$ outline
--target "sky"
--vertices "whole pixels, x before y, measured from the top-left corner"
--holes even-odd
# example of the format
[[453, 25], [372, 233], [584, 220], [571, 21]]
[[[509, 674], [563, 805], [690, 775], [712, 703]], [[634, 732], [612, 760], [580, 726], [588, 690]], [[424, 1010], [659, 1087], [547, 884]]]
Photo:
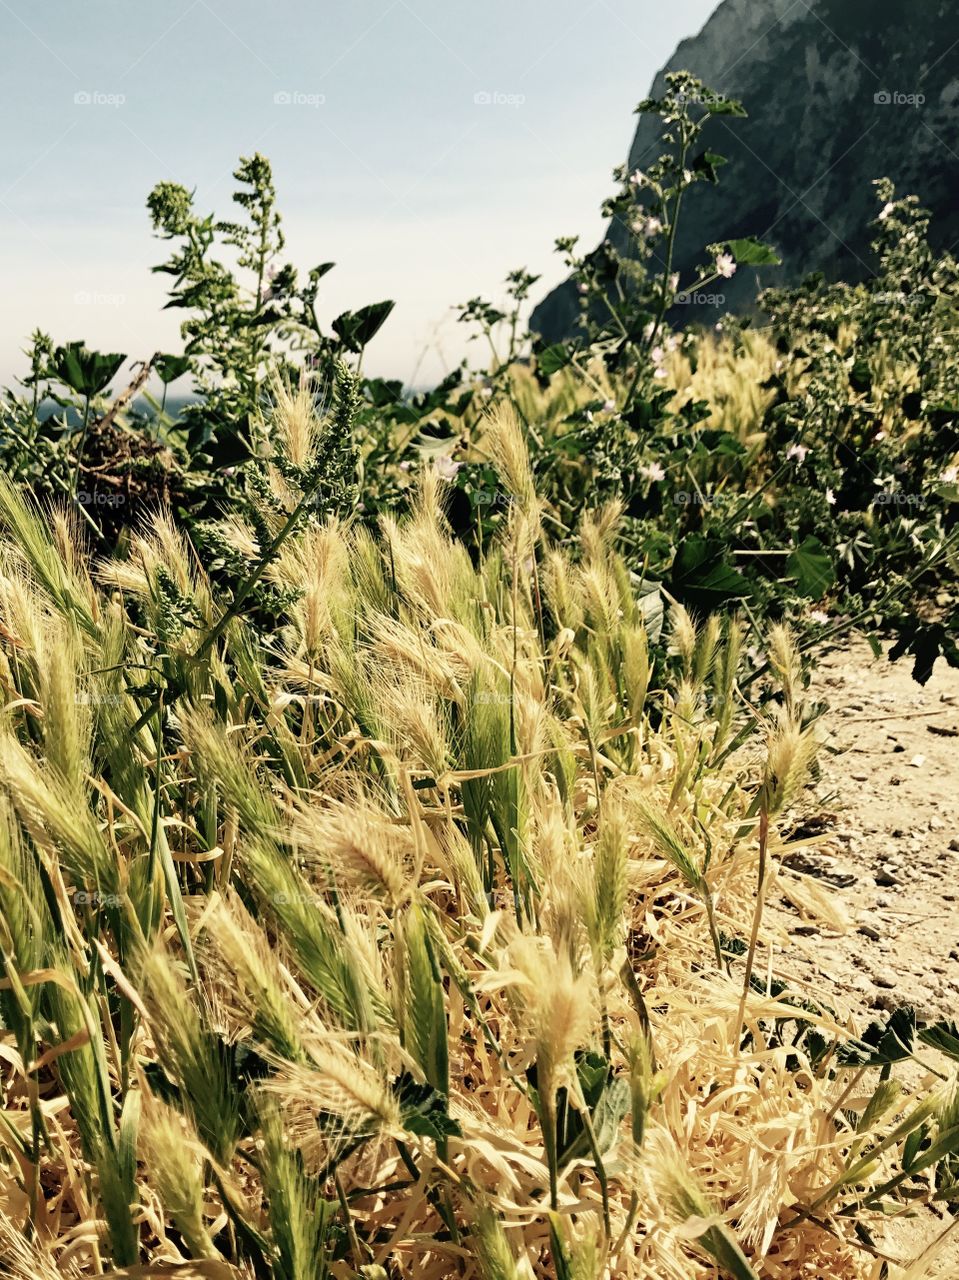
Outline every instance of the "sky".
[[611, 189], [611, 169], [625, 160], [635, 124], [632, 112], [680, 40], [700, 30], [716, 3], [708, 0], [435, 0], [42, 0], [0, 0], [0, 281], [0, 383], [26, 371], [22, 348], [34, 327], [138, 360], [157, 350], [180, 351], [178, 312], [163, 310], [170, 278], [150, 271], [170, 248], [152, 236], [144, 199], [156, 182], [166, 178], [196, 190], [197, 209], [229, 217], [237, 157], [259, 151], [271, 158], [287, 242], [285, 256], [303, 271], [324, 260], [338, 263], [322, 283], [320, 316], [326, 325], [342, 311], [392, 297], [397, 307], [366, 354], [365, 371], [420, 386], [434, 383], [466, 355], [482, 362], [452, 308], [477, 294], [502, 303], [506, 272], [522, 265], [541, 275], [534, 298], [563, 278], [562, 263], [552, 248], [557, 235], [579, 234], [590, 248], [603, 232], [599, 205]]

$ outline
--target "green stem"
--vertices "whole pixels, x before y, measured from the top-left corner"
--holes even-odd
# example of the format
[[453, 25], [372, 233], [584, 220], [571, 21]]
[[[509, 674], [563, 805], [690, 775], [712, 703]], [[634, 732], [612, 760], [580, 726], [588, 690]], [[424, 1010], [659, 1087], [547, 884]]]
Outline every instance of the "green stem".
[[77, 495], [80, 469], [88, 433], [91, 402], [91, 397], [89, 392], [86, 396], [81, 437], [75, 463], [71, 488], [71, 496], [76, 501]]

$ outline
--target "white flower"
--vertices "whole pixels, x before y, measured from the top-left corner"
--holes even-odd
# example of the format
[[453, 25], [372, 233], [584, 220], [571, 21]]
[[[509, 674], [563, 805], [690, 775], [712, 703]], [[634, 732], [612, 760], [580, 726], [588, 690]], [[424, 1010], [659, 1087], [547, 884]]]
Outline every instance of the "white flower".
[[940, 482], [946, 484], [954, 484], [959, 482], [959, 467], [954, 465], [945, 469], [941, 474], [939, 478]]
[[646, 176], [638, 167], [630, 176], [630, 184], [636, 187], [642, 187], [646, 181]]
[[824, 626], [830, 622], [830, 617], [825, 611], [819, 610], [814, 610], [809, 613], [810, 620]]
[[657, 216], [650, 216], [645, 218], [637, 218], [631, 223], [631, 228], [634, 233], [641, 238], [650, 239], [660, 234], [663, 229], [663, 223]]
[[652, 361], [657, 367], [662, 366], [665, 356], [664, 348], [660, 345], [657, 345], [651, 350], [650, 355]]
[[825, 497], [827, 504], [832, 505], [836, 505], [836, 497], [833, 490], [830, 488], [826, 488]]
[[715, 265], [716, 271], [720, 276], [726, 279], [731, 279], [735, 274], [737, 269], [737, 265], [734, 257], [728, 253], [722, 253], [717, 256]]
[[879, 221], [885, 221], [895, 211], [895, 204], [888, 201], [879, 214]]
[[577, 288], [580, 294], [584, 294], [588, 293], [589, 289], [588, 284], [584, 281], [580, 281], [577, 286]]
[[794, 441], [787, 450], [786, 455], [787, 460], [795, 460], [802, 465], [809, 452], [809, 448]]
[[462, 463], [453, 461], [449, 456], [442, 455], [434, 459], [434, 469], [442, 479], [449, 481], [453, 480], [462, 466]]
[[616, 408], [616, 402], [612, 399], [607, 399], [602, 406], [604, 412], [611, 413], [615, 412]]
[[666, 473], [661, 464], [656, 462], [639, 467], [639, 472], [641, 475], [653, 482], [660, 482], [665, 479]]

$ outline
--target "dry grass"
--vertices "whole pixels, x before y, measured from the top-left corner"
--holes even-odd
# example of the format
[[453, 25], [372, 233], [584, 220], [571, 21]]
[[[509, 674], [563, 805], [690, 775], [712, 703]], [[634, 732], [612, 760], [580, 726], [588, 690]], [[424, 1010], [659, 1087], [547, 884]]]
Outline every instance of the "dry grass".
[[[769, 648], [782, 695], [762, 713], [739, 696], [740, 627], [673, 614], [671, 657], [652, 660], [644, 613], [615, 547], [616, 511], [587, 522], [577, 558], [545, 545], [519, 430], [502, 419], [489, 436], [515, 500], [504, 536], [477, 568], [447, 534], [435, 479], [408, 520], [385, 525], [380, 540], [344, 526], [310, 523], [292, 535], [269, 569], [275, 585], [300, 591], [281, 626], [259, 637], [235, 620], [198, 663], [192, 657], [223, 606], [188, 548], [163, 520], [142, 533], [124, 562], [89, 573], [9, 487], [0, 488], [5, 540], [0, 591], [0, 941], [3, 953], [0, 1146], [3, 1267], [21, 1278], [101, 1274], [305, 1277], [529, 1278], [881, 1280], [883, 1251], [868, 1234], [895, 1200], [903, 1144], [921, 1123], [930, 1142], [955, 1124], [955, 1080], [932, 1056], [897, 1089], [836, 1056], [853, 1031], [828, 1010], [767, 983], [775, 958], [761, 903], [780, 888], [778, 817], [796, 800], [816, 747], [788, 634], [776, 632]], [[767, 742], [765, 771], [741, 773], [731, 762], [735, 734], [748, 721]], [[319, 434], [302, 402], [277, 403], [304, 460]], [[180, 697], [135, 728], [160, 681], [174, 682]], [[170, 583], [195, 603], [190, 617], [169, 617]], [[816, 896], [792, 879], [787, 891], [813, 909]], [[927, 1263], [887, 1274], [919, 1280]]]

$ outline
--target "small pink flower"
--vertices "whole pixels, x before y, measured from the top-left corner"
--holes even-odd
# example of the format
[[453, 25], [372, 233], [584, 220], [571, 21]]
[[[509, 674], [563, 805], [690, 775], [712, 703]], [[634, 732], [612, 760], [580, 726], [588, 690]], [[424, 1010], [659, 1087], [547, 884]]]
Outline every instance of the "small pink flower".
[[636, 187], [641, 187], [646, 181], [646, 176], [638, 167], [630, 176], [630, 184]]
[[836, 505], [836, 497], [833, 490], [831, 488], [827, 488], [825, 494], [826, 502], [830, 505]]
[[652, 482], [660, 482], [665, 479], [666, 473], [661, 464], [656, 462], [639, 467], [639, 473]]
[[615, 400], [607, 399], [602, 406], [604, 412], [611, 413], [615, 412], [616, 408], [616, 404]]
[[728, 253], [722, 253], [717, 256], [715, 265], [716, 271], [722, 278], [731, 279], [736, 273], [737, 269], [737, 265], [734, 257]]
[[804, 462], [809, 452], [809, 448], [803, 445], [794, 442], [787, 450], [786, 455], [787, 460], [796, 460], [800, 465]]
[[443, 455], [434, 459], [434, 469], [441, 478], [448, 481], [452, 481], [456, 476], [463, 464]]

